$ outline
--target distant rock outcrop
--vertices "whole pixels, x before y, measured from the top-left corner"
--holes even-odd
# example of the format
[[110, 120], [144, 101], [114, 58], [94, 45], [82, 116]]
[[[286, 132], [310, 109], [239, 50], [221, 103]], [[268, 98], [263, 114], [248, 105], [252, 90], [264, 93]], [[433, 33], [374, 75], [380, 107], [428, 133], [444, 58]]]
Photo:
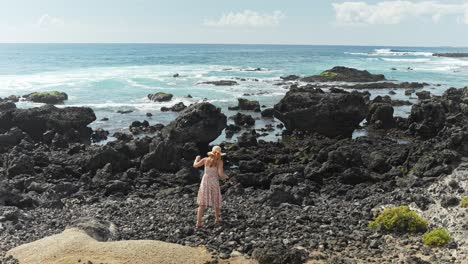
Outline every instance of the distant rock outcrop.
[[66, 100], [68, 100], [68, 96], [66, 93], [57, 91], [53, 91], [49, 92], [36, 92], [25, 95], [22, 97], [29, 101], [40, 103], [51, 104], [61, 104]]
[[316, 75], [305, 77], [299, 80], [306, 82], [332, 82], [336, 81], [347, 82], [374, 82], [381, 81], [385, 80], [385, 76], [381, 74], [372, 74], [365, 70], [357, 70], [357, 69], [340, 66], [337, 66], [329, 70], [324, 71], [320, 75]]

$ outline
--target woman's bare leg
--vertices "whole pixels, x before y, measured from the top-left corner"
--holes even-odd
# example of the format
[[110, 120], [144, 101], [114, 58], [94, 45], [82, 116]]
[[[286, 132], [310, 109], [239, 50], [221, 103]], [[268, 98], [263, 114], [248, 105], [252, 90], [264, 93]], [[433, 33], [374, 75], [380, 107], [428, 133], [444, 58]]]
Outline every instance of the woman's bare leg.
[[202, 225], [202, 221], [204, 213], [204, 206], [200, 206], [198, 207], [197, 216], [197, 221], [196, 225], [197, 227], [201, 227]]
[[220, 216], [220, 208], [218, 207], [216, 208], [214, 208], [215, 214], [215, 223], [218, 223], [220, 219], [219, 220]]

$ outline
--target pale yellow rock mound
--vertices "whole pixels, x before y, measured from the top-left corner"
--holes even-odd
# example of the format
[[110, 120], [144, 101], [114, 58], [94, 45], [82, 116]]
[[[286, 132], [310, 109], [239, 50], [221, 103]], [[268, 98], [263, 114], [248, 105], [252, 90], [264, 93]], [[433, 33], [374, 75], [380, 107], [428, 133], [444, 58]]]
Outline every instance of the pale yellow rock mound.
[[[94, 264], [104, 263], [113, 264], [123, 264], [127, 263], [138, 264], [172, 264], [197, 264], [209, 262], [211, 259], [211, 255], [205, 248], [201, 247], [196, 248], [152, 240], [137, 240], [106, 242], [99, 242], [89, 236], [84, 232], [75, 228], [70, 228], [59, 234], [44, 238], [37, 241], [19, 246], [7, 252], [7, 255], [11, 255], [19, 260], [21, 264], [42, 264], [44, 263], [53, 264], [83, 263], [87, 264], [89, 260]], [[222, 261], [219, 263], [247, 263], [252, 264], [256, 262], [240, 257], [238, 258]]]

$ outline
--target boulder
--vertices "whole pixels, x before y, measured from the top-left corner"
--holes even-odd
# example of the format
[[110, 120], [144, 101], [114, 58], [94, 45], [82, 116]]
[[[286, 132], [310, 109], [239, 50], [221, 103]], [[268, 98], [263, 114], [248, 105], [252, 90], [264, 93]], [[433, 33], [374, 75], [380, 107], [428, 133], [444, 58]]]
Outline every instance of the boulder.
[[195, 142], [203, 150], [207, 149], [207, 145], [218, 137], [227, 125], [227, 118], [221, 111], [221, 109], [207, 102], [196, 104], [194, 104], [183, 110], [177, 118], [161, 130], [164, 136], [164, 137], [169, 140], [176, 143]]
[[179, 112], [182, 111], [188, 107], [182, 102], [180, 102], [176, 104], [171, 107], [162, 107], [161, 110], [163, 112], [171, 111], [175, 112]]
[[34, 139], [41, 140], [43, 135], [46, 131], [51, 130], [63, 134], [67, 133], [73, 130], [82, 141], [89, 142], [92, 130], [86, 126], [96, 120], [96, 116], [91, 108], [83, 107], [72, 107], [60, 108], [50, 105], [44, 105], [46, 106], [26, 109], [12, 109], [4, 111], [0, 111], [0, 132], [4, 132], [7, 131], [13, 127], [18, 127]]
[[244, 110], [260, 112], [260, 105], [258, 101], [253, 101], [243, 98], [238, 98], [238, 104], [239, 110]]
[[423, 100], [430, 99], [431, 95], [432, 94], [428, 91], [418, 91], [420, 92], [416, 92], [416, 94], [419, 100]]
[[14, 109], [16, 109], [16, 104], [12, 102], [0, 102], [0, 111], [4, 111]]
[[444, 127], [446, 119], [446, 115], [444, 107], [440, 102], [432, 101], [422, 101], [412, 106], [411, 112], [408, 118], [409, 126], [410, 133], [417, 136], [421, 137], [423, 139], [427, 139], [433, 137]]
[[53, 91], [49, 92], [35, 92], [30, 94], [24, 95], [23, 96], [26, 100], [39, 103], [52, 104], [61, 104], [66, 100], [68, 100], [68, 96], [66, 93], [57, 91]]
[[228, 118], [232, 119], [234, 121], [235, 125], [240, 126], [249, 127], [255, 125], [255, 119], [250, 115], [245, 115], [241, 113], [237, 113], [237, 114]]
[[337, 66], [333, 68], [323, 72], [319, 75], [310, 76], [302, 78], [301, 81], [308, 82], [333, 82], [337, 81], [346, 82], [374, 82], [381, 81], [385, 80], [385, 76], [381, 74], [371, 74], [365, 70], [357, 70], [357, 69], [340, 66]]
[[372, 103], [369, 107], [369, 112], [367, 118], [366, 118], [369, 123], [369, 124], [374, 125], [375, 128], [381, 128], [386, 129], [395, 127], [396, 124], [394, 119], [393, 116], [394, 111], [393, 107], [389, 104], [383, 103]]
[[261, 116], [264, 117], [268, 117], [270, 118], [274, 116], [274, 109], [272, 108], [267, 108], [262, 111], [261, 112]]
[[242, 135], [237, 138], [237, 142], [240, 147], [250, 147], [257, 146], [257, 144], [258, 144], [255, 130], [250, 131], [252, 132], [245, 132], [241, 134]]
[[147, 96], [149, 100], [157, 102], [164, 102], [169, 101], [173, 98], [173, 94], [161, 92], [157, 92], [159, 93], [152, 94], [148, 94], [148, 96]]
[[348, 93], [326, 93], [320, 89], [314, 88], [300, 88], [292, 88], [279, 103], [274, 106], [275, 112], [274, 116], [283, 122], [288, 130], [296, 130], [316, 132], [329, 137], [335, 137], [339, 136], [346, 137], [351, 137], [354, 130], [359, 127], [360, 122], [368, 115], [368, 108], [362, 95], [356, 92]]

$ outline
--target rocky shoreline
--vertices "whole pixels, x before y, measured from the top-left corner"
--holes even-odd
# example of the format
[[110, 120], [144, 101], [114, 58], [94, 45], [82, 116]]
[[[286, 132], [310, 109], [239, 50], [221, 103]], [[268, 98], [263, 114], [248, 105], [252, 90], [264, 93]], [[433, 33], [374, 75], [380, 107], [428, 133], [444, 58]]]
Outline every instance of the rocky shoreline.
[[[265, 118], [277, 117], [287, 127], [280, 142], [266, 142], [258, 139], [258, 131], [248, 129], [254, 120], [244, 113], [233, 117], [234, 125], [227, 125], [228, 119], [215, 105], [204, 102], [181, 109], [178, 117], [168, 125], [152, 129], [150, 134], [137, 137], [122, 135], [115, 141], [102, 145], [89, 144], [94, 132], [87, 126], [96, 119], [90, 108], [58, 108], [49, 105], [30, 109], [18, 109], [7, 97], [0, 104], [0, 255], [19, 245], [61, 232], [74, 220], [84, 217], [92, 217], [114, 223], [118, 229], [116, 240], [151, 239], [191, 246], [204, 245], [215, 253], [212, 262], [239, 254], [254, 258], [261, 263], [302, 263], [307, 260], [325, 263], [466, 263], [468, 252], [466, 209], [459, 208], [457, 201], [468, 196], [467, 176], [468, 132], [468, 88], [450, 88], [441, 96], [424, 95], [412, 106], [409, 118], [395, 117], [392, 98], [377, 97], [370, 101], [370, 93], [345, 83], [385, 81], [385, 76], [343, 67], [336, 67], [309, 79], [312, 83], [304, 85], [295, 84], [296, 77], [284, 77], [290, 89], [283, 99], [265, 113]], [[207, 152], [210, 143], [224, 131], [232, 135], [243, 130], [235, 143], [225, 142], [221, 144], [228, 154], [225, 167], [232, 180], [221, 185], [226, 204], [222, 210], [224, 221], [219, 227], [212, 224], [211, 216], [207, 215], [206, 228], [199, 230], [194, 229], [197, 190], [201, 172], [190, 167], [194, 156]], [[436, 248], [425, 246], [418, 235], [370, 230], [367, 225], [377, 210], [393, 205], [409, 205], [429, 219], [431, 227], [443, 226], [453, 233], [454, 240], [447, 246]], [[239, 100], [238, 110], [259, 111], [259, 104], [248, 100]], [[351, 139], [352, 132], [361, 126], [365, 119], [368, 136]], [[331, 81], [345, 82], [325, 89], [324, 85]], [[134, 124], [142, 131], [146, 129], [143, 124]]]

